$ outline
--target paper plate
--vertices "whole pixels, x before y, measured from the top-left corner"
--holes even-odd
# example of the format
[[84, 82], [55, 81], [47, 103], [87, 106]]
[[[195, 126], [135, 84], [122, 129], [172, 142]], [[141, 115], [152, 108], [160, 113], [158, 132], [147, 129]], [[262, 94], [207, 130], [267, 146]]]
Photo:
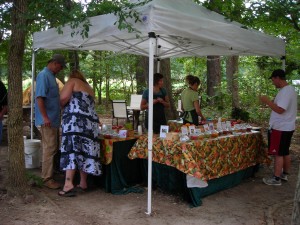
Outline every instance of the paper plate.
[[255, 130], [251, 130], [251, 133], [260, 133], [260, 131]]

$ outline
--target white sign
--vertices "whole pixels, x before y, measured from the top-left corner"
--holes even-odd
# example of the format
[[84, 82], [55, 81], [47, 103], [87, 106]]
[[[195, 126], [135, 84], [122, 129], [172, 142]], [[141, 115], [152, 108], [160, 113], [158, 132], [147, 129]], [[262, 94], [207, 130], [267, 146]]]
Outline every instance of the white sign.
[[127, 130], [119, 130], [119, 137], [122, 138], [126, 138], [127, 136]]
[[160, 137], [162, 138], [166, 138], [166, 134], [167, 134], [169, 130], [169, 126], [165, 125], [161, 125], [160, 128]]
[[182, 126], [181, 129], [182, 134], [184, 135], [188, 135], [188, 130], [186, 126]]
[[204, 124], [203, 127], [204, 127], [204, 131], [209, 131], [209, 129], [208, 124]]
[[222, 122], [222, 129], [225, 130], [226, 130], [227, 126], [226, 128], [226, 122]]
[[211, 121], [211, 123], [209, 123], [209, 129], [210, 131], [214, 130], [214, 125]]
[[196, 126], [193, 125], [189, 126], [189, 131], [190, 135], [196, 134], [195, 133], [195, 127]]

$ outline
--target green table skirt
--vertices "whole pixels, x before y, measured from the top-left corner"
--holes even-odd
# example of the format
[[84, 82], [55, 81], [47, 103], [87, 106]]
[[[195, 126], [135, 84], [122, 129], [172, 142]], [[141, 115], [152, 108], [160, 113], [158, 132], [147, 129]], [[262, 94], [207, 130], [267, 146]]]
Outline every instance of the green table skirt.
[[[192, 206], [196, 207], [202, 205], [202, 198], [212, 194], [235, 186], [241, 183], [243, 179], [249, 178], [254, 175], [258, 168], [258, 166], [253, 166], [248, 168], [226, 176], [220, 178], [214, 179], [208, 181], [208, 187], [204, 188], [188, 188], [186, 182], [186, 174], [176, 169], [176, 168], [154, 162], [152, 164], [153, 169], [152, 178], [154, 188], [157, 187], [161, 189], [170, 193], [182, 195]], [[146, 176], [147, 172], [148, 161], [144, 159], [143, 164], [144, 177]]]
[[113, 143], [113, 155], [112, 162], [107, 165], [102, 165], [103, 169], [103, 174], [101, 178], [101, 185], [103, 185], [106, 191], [114, 194], [125, 194], [133, 192], [138, 193], [144, 192], [142, 187], [138, 185], [144, 181], [142, 170], [143, 172], [142, 159], [136, 159], [132, 160], [128, 158], [128, 154], [131, 148], [135, 144], [136, 139], [131, 140], [127, 140]]

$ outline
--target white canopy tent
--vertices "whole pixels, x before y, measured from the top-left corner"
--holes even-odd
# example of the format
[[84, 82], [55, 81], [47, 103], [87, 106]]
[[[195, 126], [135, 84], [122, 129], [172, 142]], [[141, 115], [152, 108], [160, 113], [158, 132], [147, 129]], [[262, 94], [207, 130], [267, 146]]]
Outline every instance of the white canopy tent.
[[[110, 14], [96, 16], [89, 19], [91, 25], [89, 31], [87, 38], [83, 38], [78, 34], [82, 30], [82, 26], [74, 30], [69, 26], [62, 27], [63, 34], [58, 34], [56, 27], [45, 31], [34, 33], [33, 38], [33, 50], [42, 49], [55, 50], [59, 49], [74, 50], [104, 50], [141, 55], [149, 57], [149, 111], [148, 154], [148, 195], [147, 214], [151, 214], [152, 147], [153, 93], [153, 75], [154, 57], [161, 58], [216, 55], [241, 55], [274, 56], [281, 57], [285, 55], [285, 44], [283, 40], [265, 34], [251, 29], [247, 29], [241, 24], [230, 21], [224, 17], [201, 6], [196, 4], [191, 0], [154, 0], [144, 5], [134, 8], [139, 13], [141, 22], [134, 23], [134, 19], [128, 20], [139, 33], [130, 33], [126, 30], [119, 30], [115, 22], [119, 20], [116, 15]], [[33, 54], [33, 72], [34, 70], [35, 54]]]
[[[72, 35], [73, 30], [69, 25], [62, 29], [63, 34], [59, 34], [55, 28], [40, 32], [34, 34], [33, 48], [53, 49], [88, 50], [104, 50], [149, 56], [148, 36], [149, 32], [154, 32], [157, 36], [158, 44], [161, 46], [159, 58], [193, 56], [222, 55], [247, 55], [270, 56], [281, 56], [285, 55], [285, 44], [283, 40], [269, 36], [260, 32], [250, 29], [245, 29], [243, 25], [235, 22], [231, 22], [222, 16], [203, 7], [195, 3], [191, 0], [154, 0], [149, 3], [135, 9], [140, 15], [141, 22], [134, 23], [134, 19], [128, 21], [132, 23], [134, 28], [140, 31], [138, 39], [136, 33], [128, 33], [127, 30], [120, 30], [114, 24], [118, 19], [115, 15], [109, 14], [97, 16], [90, 18], [89, 38], [83, 38], [79, 35]], [[79, 28], [74, 32], [80, 31], [83, 29]]]

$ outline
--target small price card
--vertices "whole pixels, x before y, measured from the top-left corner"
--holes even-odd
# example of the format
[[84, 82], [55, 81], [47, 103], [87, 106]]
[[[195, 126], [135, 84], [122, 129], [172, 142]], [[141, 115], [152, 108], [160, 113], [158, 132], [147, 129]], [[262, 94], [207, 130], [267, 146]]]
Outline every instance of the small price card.
[[231, 129], [231, 122], [230, 121], [226, 121], [226, 128]]
[[197, 129], [196, 127], [195, 131], [195, 135], [200, 135], [201, 133], [201, 129]]
[[182, 126], [181, 129], [182, 134], [184, 135], [188, 135], [188, 130], [186, 126]]
[[196, 134], [195, 133], [195, 127], [196, 126], [193, 125], [189, 126], [189, 131], [190, 135]]
[[227, 126], [226, 128], [226, 122], [222, 122], [222, 129], [225, 130], [226, 130]]
[[203, 125], [204, 131], [209, 131], [209, 127], [208, 124], [205, 124]]
[[213, 123], [209, 123], [209, 130], [212, 130], [210, 131], [214, 130], [214, 124]]
[[169, 130], [169, 126], [163, 125], [161, 125], [160, 130], [160, 138], [166, 138], [166, 136]]
[[127, 130], [119, 130], [119, 138], [126, 138], [127, 136]]

